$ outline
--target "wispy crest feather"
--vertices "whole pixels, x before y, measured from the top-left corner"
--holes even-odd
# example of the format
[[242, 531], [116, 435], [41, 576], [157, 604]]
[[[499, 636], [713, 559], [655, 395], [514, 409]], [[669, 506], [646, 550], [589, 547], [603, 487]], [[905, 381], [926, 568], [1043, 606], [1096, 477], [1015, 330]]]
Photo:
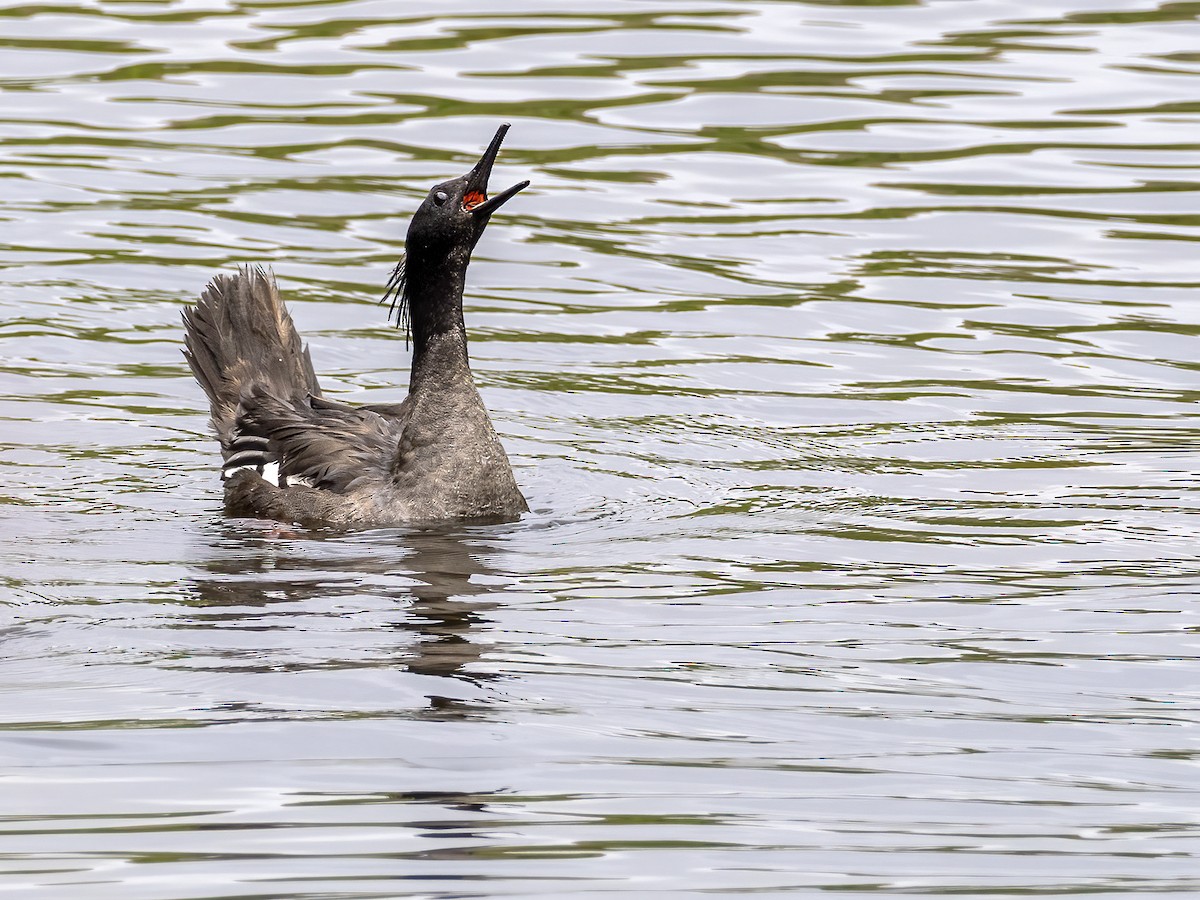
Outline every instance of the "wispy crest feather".
[[394, 319], [396, 326], [404, 328], [406, 339], [406, 350], [409, 345], [411, 334], [411, 317], [407, 292], [406, 271], [406, 257], [403, 253], [390, 275], [381, 303], [390, 303], [389, 314], [389, 319]]

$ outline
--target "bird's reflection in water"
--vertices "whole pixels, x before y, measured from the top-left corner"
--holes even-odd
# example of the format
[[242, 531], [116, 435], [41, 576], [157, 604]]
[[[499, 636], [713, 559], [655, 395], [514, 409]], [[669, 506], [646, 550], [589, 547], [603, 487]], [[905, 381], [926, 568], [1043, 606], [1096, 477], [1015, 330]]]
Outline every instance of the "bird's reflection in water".
[[[497, 605], [488, 595], [504, 587], [469, 534], [444, 531], [392, 531], [355, 535], [322, 535], [254, 521], [234, 520], [221, 523], [190, 585], [190, 604], [204, 611], [193, 624], [271, 630], [289, 624], [287, 616], [312, 615], [314, 605], [353, 605], [354, 599], [368, 596], [377, 611], [379, 597], [394, 601], [395, 611], [373, 629], [377, 638], [380, 627], [396, 635], [395, 650], [388, 664], [422, 675], [459, 679], [477, 685], [491, 676], [474, 668], [486, 645], [470, 638]], [[455, 717], [479, 713], [479, 705], [430, 694], [431, 712]], [[354, 666], [353, 662], [324, 661], [320, 668]], [[262, 669], [291, 668], [264, 659]]]

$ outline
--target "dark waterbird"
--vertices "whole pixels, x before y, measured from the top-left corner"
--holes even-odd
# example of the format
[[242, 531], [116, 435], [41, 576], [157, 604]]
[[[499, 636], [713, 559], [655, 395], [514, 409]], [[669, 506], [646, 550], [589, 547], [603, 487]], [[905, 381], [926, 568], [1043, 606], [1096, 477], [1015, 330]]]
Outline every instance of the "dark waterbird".
[[323, 397], [308, 354], [280, 297], [273, 276], [259, 268], [242, 267], [237, 274], [214, 277], [195, 306], [184, 310], [186, 359], [211, 404], [211, 419], [221, 444], [227, 512], [316, 526], [358, 527], [458, 520], [513, 520], [528, 509], [471, 375], [462, 306], [465, 275], [475, 246], [496, 209], [529, 184], [526, 180], [489, 198], [486, 185], [508, 126], [503, 124], [471, 172], [433, 187], [409, 223], [405, 254], [395, 268], [385, 294], [399, 322], [408, 328], [413, 345], [409, 395], [399, 404], [354, 406]]

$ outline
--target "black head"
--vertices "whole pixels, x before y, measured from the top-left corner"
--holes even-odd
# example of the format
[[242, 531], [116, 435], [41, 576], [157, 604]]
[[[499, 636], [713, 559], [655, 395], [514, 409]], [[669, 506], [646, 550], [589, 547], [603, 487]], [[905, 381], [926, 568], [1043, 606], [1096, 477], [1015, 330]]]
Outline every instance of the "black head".
[[523, 181], [491, 197], [487, 193], [488, 180], [502, 143], [510, 125], [506, 123], [500, 126], [481, 158], [467, 174], [434, 186], [413, 216], [407, 234], [405, 256], [399, 261], [389, 281], [383, 301], [391, 299], [394, 313], [400, 306], [397, 325], [407, 316], [407, 283], [413, 280], [419, 268], [433, 267], [464, 272], [473, 250], [495, 210], [528, 185], [530, 181]]
[[530, 183], [526, 180], [490, 198], [487, 194], [488, 180], [502, 142], [510, 126], [505, 124], [499, 128], [490, 144], [472, 170], [463, 176], [444, 182], [433, 187], [411, 220], [406, 241], [409, 256], [426, 251], [465, 247], [468, 254], [481, 235], [494, 211]]

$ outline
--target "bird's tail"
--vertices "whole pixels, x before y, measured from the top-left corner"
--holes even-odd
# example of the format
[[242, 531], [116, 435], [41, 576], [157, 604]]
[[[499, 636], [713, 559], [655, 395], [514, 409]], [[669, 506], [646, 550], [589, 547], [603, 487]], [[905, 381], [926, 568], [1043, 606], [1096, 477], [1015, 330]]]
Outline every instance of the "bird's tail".
[[303, 346], [292, 320], [281, 299], [273, 275], [259, 267], [242, 266], [236, 275], [217, 275], [203, 291], [197, 304], [184, 310], [185, 355], [191, 370], [209, 398], [212, 423], [227, 455], [232, 446], [241, 398], [258, 387], [283, 401], [302, 400], [321, 394], [307, 348]]

